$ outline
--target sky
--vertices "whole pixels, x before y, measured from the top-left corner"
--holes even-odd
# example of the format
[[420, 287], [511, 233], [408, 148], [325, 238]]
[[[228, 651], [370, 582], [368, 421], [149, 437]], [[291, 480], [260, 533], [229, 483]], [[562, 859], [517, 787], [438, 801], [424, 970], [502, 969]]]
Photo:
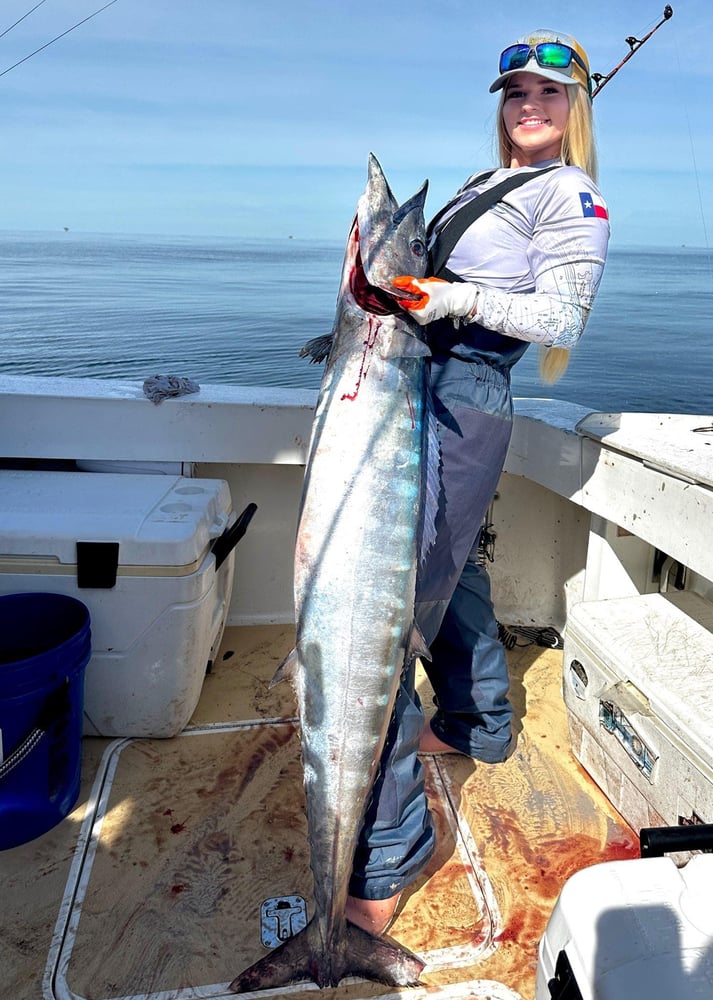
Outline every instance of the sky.
[[[497, 3], [460, 0], [120, 0], [14, 69], [9, 67], [98, 9], [107, 0], [44, 0], [27, 16], [38, 0], [0, 0], [0, 139], [1, 229], [343, 240], [364, 186], [369, 151], [378, 156], [397, 198], [403, 202], [428, 177], [427, 216], [433, 215], [471, 173], [495, 163], [493, 138], [497, 97], [488, 93], [502, 49], [533, 28], [553, 28], [573, 34], [588, 52], [593, 72], [608, 74], [629, 51], [627, 37], [642, 38], [664, 15], [660, 0], [601, 0], [587, 4], [561, 0]], [[676, 0], [673, 15], [594, 99], [602, 188], [612, 218], [612, 246], [710, 246], [713, 239], [712, 0]]]

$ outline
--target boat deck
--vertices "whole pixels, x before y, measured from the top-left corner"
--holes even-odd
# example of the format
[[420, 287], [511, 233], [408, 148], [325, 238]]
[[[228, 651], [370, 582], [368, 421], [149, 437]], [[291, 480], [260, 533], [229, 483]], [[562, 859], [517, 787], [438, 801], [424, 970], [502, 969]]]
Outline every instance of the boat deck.
[[[8, 1000], [179, 1000], [229, 996], [226, 984], [276, 942], [283, 928], [300, 919], [299, 896], [310, 906], [311, 888], [296, 711], [290, 685], [268, 686], [277, 665], [292, 646], [293, 629], [282, 625], [229, 628], [188, 730], [171, 740], [83, 740], [83, 788], [76, 809], [63, 823], [31, 843], [0, 853], [2, 996]], [[306, 992], [328, 998], [413, 997], [533, 999], [538, 943], [563, 882], [577, 869], [606, 860], [638, 856], [638, 840], [571, 755], [560, 687], [562, 652], [529, 645], [508, 651], [518, 739], [516, 753], [503, 765], [486, 765], [455, 755], [425, 757], [429, 796], [438, 831], [438, 849], [426, 872], [402, 899], [390, 935], [426, 959], [422, 988], [401, 990], [353, 980], [320, 992], [308, 982], [271, 995]], [[432, 704], [425, 677], [420, 680], [424, 706]]]

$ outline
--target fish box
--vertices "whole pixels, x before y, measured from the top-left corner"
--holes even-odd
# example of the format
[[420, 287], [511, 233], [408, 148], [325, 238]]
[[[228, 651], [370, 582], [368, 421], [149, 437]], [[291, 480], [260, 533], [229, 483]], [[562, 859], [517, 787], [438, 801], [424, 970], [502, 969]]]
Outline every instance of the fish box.
[[579, 603], [570, 612], [565, 633], [563, 690], [573, 753], [624, 818], [637, 831], [645, 827], [713, 823], [713, 604], [690, 591]]
[[638, 859], [598, 864], [575, 873], [564, 885], [539, 945], [535, 1000], [674, 1000], [691, 1000], [713, 996], [713, 907], [709, 904], [713, 893], [713, 855], [702, 854], [695, 856], [681, 869], [668, 857]]
[[0, 470], [0, 507], [3, 523], [0, 539], [0, 593], [51, 592], [74, 596], [84, 603], [90, 611], [92, 656], [85, 672], [84, 734], [111, 737], [171, 737], [184, 728], [198, 701], [206, 672], [221, 639], [232, 589], [234, 553], [230, 552], [218, 568], [213, 549], [218, 538], [224, 539], [234, 519], [228, 484], [221, 480], [184, 478], [179, 476]]

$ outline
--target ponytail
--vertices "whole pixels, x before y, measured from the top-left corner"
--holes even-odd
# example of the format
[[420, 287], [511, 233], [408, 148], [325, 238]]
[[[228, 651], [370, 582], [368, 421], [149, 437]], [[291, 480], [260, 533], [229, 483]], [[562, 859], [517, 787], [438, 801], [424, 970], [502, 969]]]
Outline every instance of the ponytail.
[[551, 385], [558, 381], [564, 374], [568, 366], [570, 353], [569, 349], [558, 347], [547, 348], [541, 345], [539, 355], [539, 371], [542, 382], [548, 385]]

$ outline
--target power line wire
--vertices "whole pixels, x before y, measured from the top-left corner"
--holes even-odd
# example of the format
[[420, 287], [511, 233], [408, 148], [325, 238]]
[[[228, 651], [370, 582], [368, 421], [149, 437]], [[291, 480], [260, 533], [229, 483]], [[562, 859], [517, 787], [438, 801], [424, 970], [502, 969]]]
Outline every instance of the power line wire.
[[43, 4], [47, 1], [45, 0], [39, 0], [39, 3], [38, 3], [15, 22], [6, 29], [0, 34], [0, 38], [4, 37], [8, 33]]
[[77, 28], [93, 18], [118, 1], [116, 0], [110, 0], [106, 4], [69, 28], [12, 65], [4, 70], [0, 72], [0, 77], [5, 75], [15, 68], [28, 60]]

